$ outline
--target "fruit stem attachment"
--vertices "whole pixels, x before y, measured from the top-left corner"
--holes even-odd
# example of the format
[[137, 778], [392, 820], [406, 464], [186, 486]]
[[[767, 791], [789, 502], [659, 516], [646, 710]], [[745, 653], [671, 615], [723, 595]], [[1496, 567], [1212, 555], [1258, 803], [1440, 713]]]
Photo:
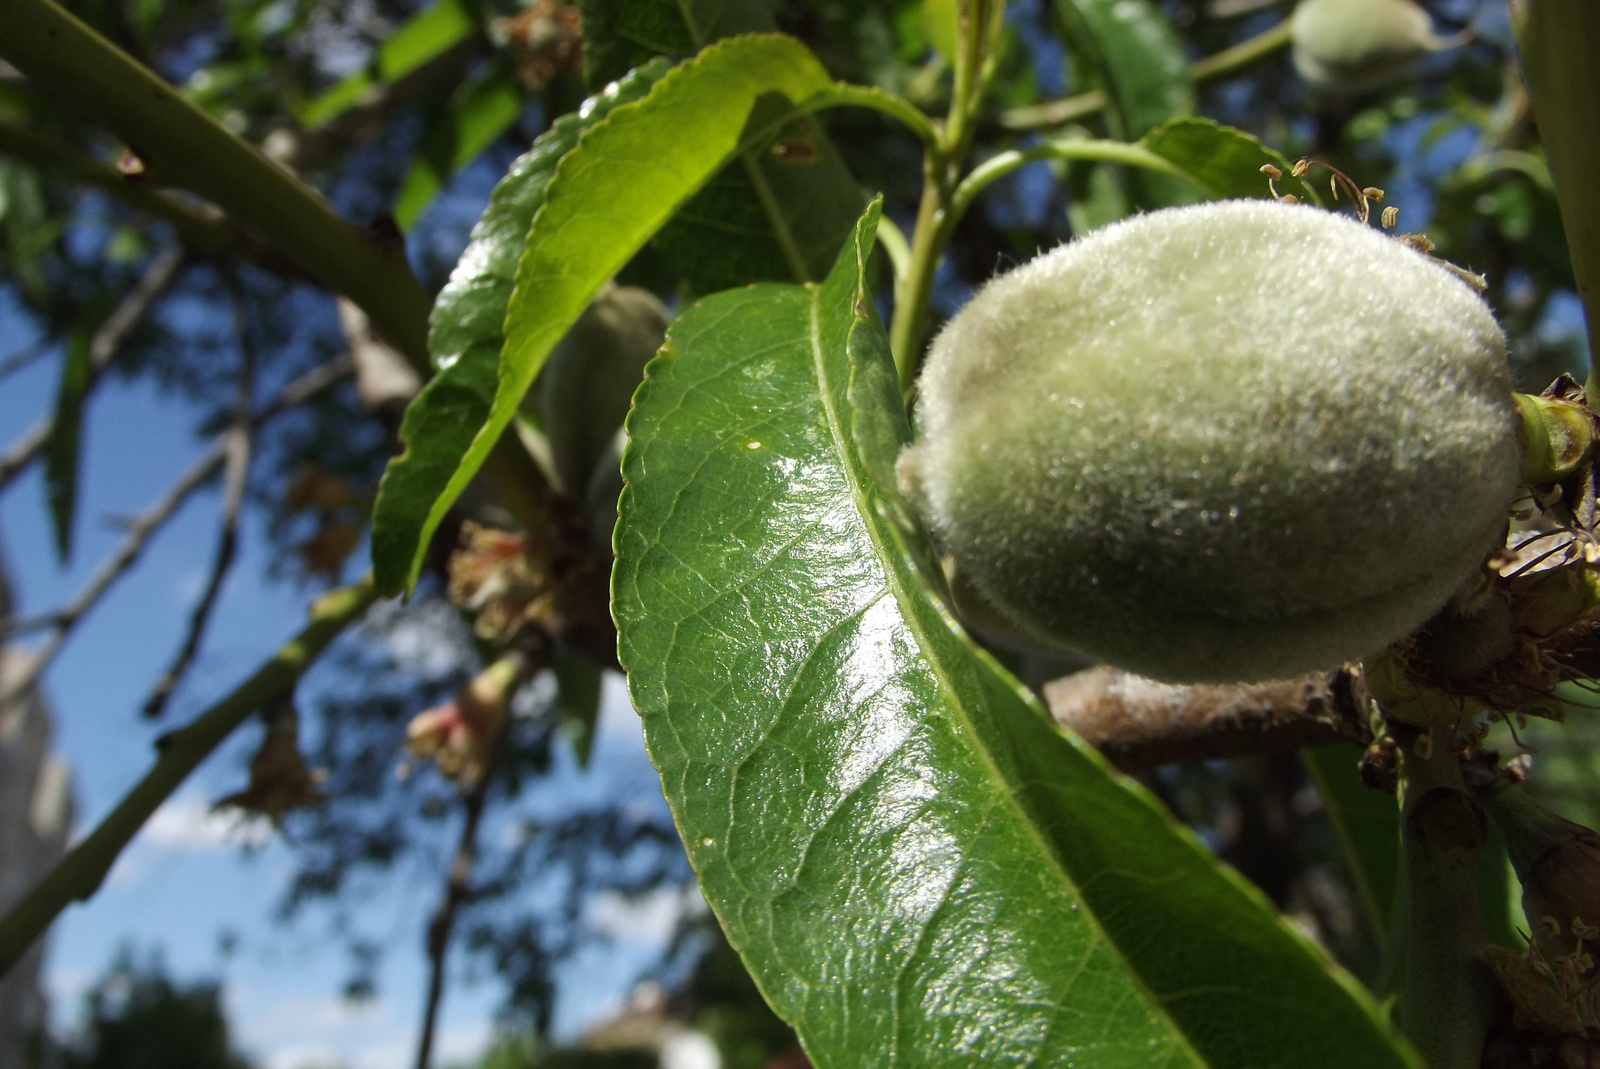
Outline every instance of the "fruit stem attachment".
[[1519, 435], [1525, 449], [1521, 477], [1524, 485], [1532, 487], [1563, 481], [1572, 475], [1590, 454], [1595, 435], [1594, 416], [1585, 407], [1556, 398], [1517, 393], [1513, 395], [1522, 419]]
[[1484, 942], [1477, 887], [1480, 854], [1487, 837], [1488, 823], [1482, 808], [1466, 788], [1455, 747], [1433, 739], [1454, 734], [1448, 727], [1422, 732], [1403, 724], [1391, 724], [1401, 755], [1399, 788], [1406, 897], [1406, 966], [1403, 1029], [1431, 1069], [1477, 1069], [1494, 1008], [1494, 981], [1476, 956]]

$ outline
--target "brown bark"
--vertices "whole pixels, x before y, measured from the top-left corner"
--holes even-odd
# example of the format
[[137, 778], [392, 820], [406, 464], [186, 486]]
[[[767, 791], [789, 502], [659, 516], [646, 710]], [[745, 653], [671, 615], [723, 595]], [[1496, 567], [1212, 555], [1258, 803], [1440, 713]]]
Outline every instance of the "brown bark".
[[1132, 773], [1175, 762], [1212, 760], [1345, 742], [1370, 743], [1364, 691], [1358, 673], [1346, 668], [1281, 681], [1223, 686], [1178, 686], [1160, 683], [1101, 665], [1045, 684], [1042, 693], [1055, 721], [1095, 746], [1116, 768]]

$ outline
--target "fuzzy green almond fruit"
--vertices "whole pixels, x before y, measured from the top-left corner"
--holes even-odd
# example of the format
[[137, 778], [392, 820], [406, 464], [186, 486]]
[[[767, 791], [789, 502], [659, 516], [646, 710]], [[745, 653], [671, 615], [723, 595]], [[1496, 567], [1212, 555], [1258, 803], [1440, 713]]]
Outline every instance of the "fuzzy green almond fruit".
[[1316, 90], [1333, 95], [1353, 95], [1375, 89], [1404, 75], [1422, 54], [1450, 46], [1452, 39], [1436, 37], [1428, 11], [1409, 0], [1303, 0], [1293, 13], [1291, 24], [1292, 57], [1298, 75]]
[[1319, 209], [1267, 201], [1229, 201], [1140, 215], [1046, 254], [989, 284], [942, 330], [919, 381], [918, 438], [900, 457], [899, 478], [937, 537], [984, 598], [1028, 637], [1162, 681], [1226, 683], [1288, 677], [1371, 655], [1414, 630], [1441, 608], [1503, 538], [1522, 460], [1502, 331], [1481, 298], [1449, 270], [1371, 227]]

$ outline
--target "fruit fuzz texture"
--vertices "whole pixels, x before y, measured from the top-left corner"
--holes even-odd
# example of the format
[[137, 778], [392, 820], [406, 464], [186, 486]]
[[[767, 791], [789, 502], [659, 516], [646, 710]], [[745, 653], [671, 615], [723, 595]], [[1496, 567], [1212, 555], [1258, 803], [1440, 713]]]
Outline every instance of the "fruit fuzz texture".
[[919, 439], [900, 459], [902, 485], [979, 592], [1029, 637], [1169, 682], [1233, 682], [1285, 677], [1370, 655], [1413, 630], [1440, 608], [1502, 538], [1521, 460], [1502, 331], [1481, 299], [1449, 271], [1373, 228], [1323, 210], [1268, 201], [1232, 201], [1154, 212], [1110, 226], [1034, 260], [989, 284], [939, 334], [919, 383]]

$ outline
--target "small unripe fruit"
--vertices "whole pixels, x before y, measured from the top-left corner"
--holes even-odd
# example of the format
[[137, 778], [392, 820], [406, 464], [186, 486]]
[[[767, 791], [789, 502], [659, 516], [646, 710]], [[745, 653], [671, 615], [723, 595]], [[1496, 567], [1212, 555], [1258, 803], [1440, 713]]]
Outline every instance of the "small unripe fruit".
[[1428, 12], [1409, 0], [1303, 0], [1291, 17], [1292, 53], [1297, 73], [1317, 91], [1335, 95], [1352, 95], [1375, 89], [1405, 74], [1412, 64], [1424, 53], [1448, 46], [1450, 40], [1434, 36]]
[[919, 439], [900, 458], [901, 481], [942, 544], [988, 601], [1036, 639], [1168, 682], [1238, 682], [1290, 677], [1375, 653], [1433, 616], [1503, 537], [1521, 461], [1502, 331], [1476, 292], [1426, 256], [1345, 216], [1268, 201], [1233, 201], [1154, 212], [1113, 225], [1028, 263], [984, 288], [937, 338], [919, 384]]
[[661, 346], [670, 317], [659, 299], [645, 289], [608, 284], [553, 350], [536, 386], [539, 414], [562, 488], [571, 496], [582, 499], [593, 470], [626, 415], [633, 393], [643, 378], [643, 368]]

